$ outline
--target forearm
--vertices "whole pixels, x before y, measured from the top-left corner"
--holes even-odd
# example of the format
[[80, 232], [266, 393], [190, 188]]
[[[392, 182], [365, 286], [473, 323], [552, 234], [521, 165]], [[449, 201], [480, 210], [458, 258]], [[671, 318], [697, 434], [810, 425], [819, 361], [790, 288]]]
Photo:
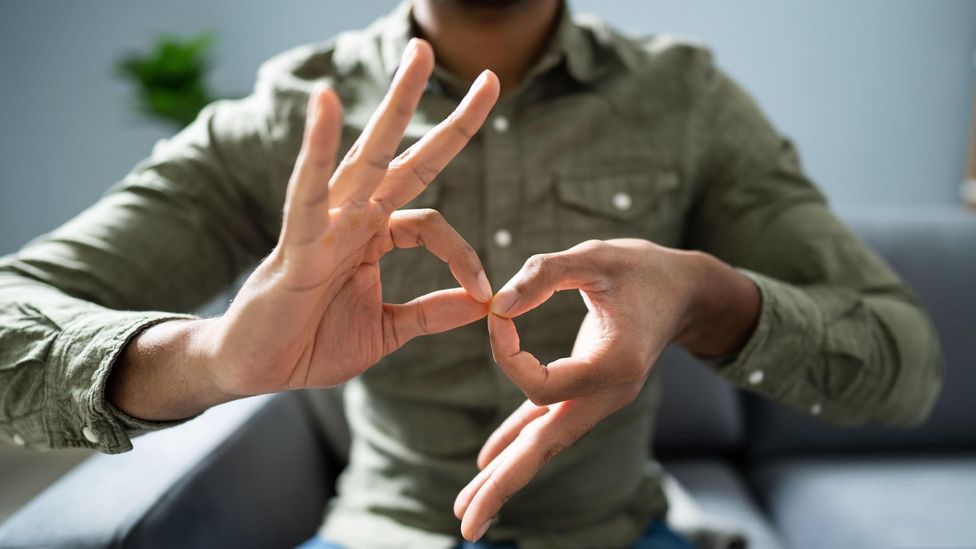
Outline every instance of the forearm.
[[674, 252], [681, 255], [679, 261], [684, 267], [684, 272], [689, 282], [689, 291], [684, 326], [675, 340], [693, 354], [706, 359], [733, 355], [741, 349], [754, 331], [758, 321], [761, 307], [761, 295], [755, 283], [747, 276], [711, 255], [698, 252]]
[[238, 398], [218, 389], [211, 372], [218, 359], [212, 339], [207, 336], [208, 329], [215, 319], [202, 319], [165, 322], [151, 327], [132, 339], [118, 358], [108, 379], [105, 396], [111, 404], [128, 415], [148, 421], [168, 421], [184, 419], [199, 414], [207, 408]]
[[0, 436], [9, 437], [14, 443], [36, 448], [91, 447], [108, 454], [131, 449], [129, 434], [165, 427], [171, 424], [142, 422], [120, 413], [107, 403], [104, 391], [113, 364], [133, 335], [162, 322], [188, 318], [184, 315], [161, 312], [117, 311], [68, 295], [49, 284], [39, 282], [12, 265], [8, 258], [0, 269], [0, 387], [4, 388], [0, 397]]

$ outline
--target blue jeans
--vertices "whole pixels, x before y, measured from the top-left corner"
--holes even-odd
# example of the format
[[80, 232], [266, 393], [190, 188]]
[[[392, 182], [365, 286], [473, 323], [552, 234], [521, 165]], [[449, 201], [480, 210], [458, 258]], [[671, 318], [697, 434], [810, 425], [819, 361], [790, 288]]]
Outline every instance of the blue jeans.
[[[653, 521], [639, 540], [630, 549], [694, 549], [693, 545], [681, 537], [661, 521]], [[463, 541], [455, 549], [517, 549], [517, 545], [511, 542], [497, 543], [482, 541], [474, 543]], [[301, 544], [297, 549], [344, 549], [343, 546], [327, 541], [316, 536]]]

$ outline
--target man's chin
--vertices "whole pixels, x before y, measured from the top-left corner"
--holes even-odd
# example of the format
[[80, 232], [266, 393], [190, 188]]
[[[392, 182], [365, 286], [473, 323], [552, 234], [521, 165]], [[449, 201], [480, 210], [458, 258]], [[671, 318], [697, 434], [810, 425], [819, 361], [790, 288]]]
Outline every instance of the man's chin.
[[532, 2], [534, 0], [447, 0], [458, 5], [466, 8], [487, 10], [492, 9], [507, 9], [515, 7], [521, 4], [527, 4]]

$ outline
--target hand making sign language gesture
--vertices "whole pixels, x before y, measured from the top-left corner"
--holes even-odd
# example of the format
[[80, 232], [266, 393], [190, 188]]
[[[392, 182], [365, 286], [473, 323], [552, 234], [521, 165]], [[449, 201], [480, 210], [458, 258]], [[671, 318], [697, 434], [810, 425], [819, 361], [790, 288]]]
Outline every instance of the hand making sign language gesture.
[[[275, 249], [250, 276], [225, 314], [213, 319], [162, 323], [143, 332], [128, 346], [116, 368], [109, 388], [114, 404], [133, 416], [149, 419], [179, 419], [239, 397], [307, 387], [328, 387], [351, 379], [415, 337], [449, 330], [485, 317], [492, 291], [477, 254], [436, 210], [396, 210], [421, 193], [477, 132], [499, 96], [499, 81], [489, 70], [482, 73], [454, 112], [411, 147], [396, 157], [396, 150], [420, 100], [434, 66], [433, 51], [427, 42], [415, 38], [408, 45], [386, 97], [344, 159], [334, 167], [340, 140], [342, 112], [336, 92], [325, 87], [310, 97], [303, 143], [287, 188], [282, 230]], [[446, 263], [462, 288], [432, 292], [405, 304], [383, 304], [378, 260], [391, 249], [423, 246]], [[164, 365], [154, 362], [179, 357]]]
[[[333, 168], [340, 137], [341, 108], [335, 92], [326, 88], [311, 98], [304, 144], [288, 187], [283, 228], [278, 246], [242, 290], [218, 332], [234, 369], [224, 371], [219, 385], [227, 391], [244, 394], [336, 385], [355, 376], [416, 336], [446, 331], [484, 317], [492, 292], [477, 254], [435, 210], [396, 210], [421, 193], [478, 130], [499, 95], [498, 81], [492, 73], [484, 71], [454, 113], [399, 156], [393, 157], [433, 70], [433, 52], [426, 42], [415, 39], [409, 43], [387, 96], [334, 173]], [[422, 296], [404, 305], [383, 304], [378, 259], [395, 247], [408, 248], [421, 245], [447, 263], [463, 289], [445, 290]]]
[[[529, 399], [502, 423], [484, 444], [477, 460], [481, 472], [458, 494], [453, 511], [462, 522], [461, 532], [468, 540], [479, 540], [506, 501], [529, 482], [551, 459], [593, 429], [600, 421], [634, 401], [666, 345], [675, 340], [697, 354], [719, 356], [738, 349], [751, 331], [758, 313], [758, 291], [750, 279], [714, 258], [703, 253], [669, 249], [641, 239], [619, 239], [604, 241], [590, 241], [561, 252], [533, 256], [493, 298], [488, 321], [492, 351], [496, 362]], [[571, 356], [545, 365], [528, 352], [521, 349], [513, 318], [539, 306], [560, 290], [579, 290], [589, 311], [580, 328]]]

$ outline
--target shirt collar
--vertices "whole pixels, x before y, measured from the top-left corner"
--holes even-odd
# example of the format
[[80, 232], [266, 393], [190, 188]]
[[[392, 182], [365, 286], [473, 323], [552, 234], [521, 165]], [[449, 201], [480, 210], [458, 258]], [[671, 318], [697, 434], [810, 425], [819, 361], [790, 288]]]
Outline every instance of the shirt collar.
[[[592, 82], [598, 75], [593, 48], [594, 44], [589, 38], [585, 29], [574, 21], [568, 5], [565, 1], [561, 10], [560, 21], [551, 41], [546, 50], [537, 63], [529, 72], [528, 79], [538, 75], [565, 61], [569, 74], [578, 81], [585, 84]], [[411, 0], [405, 0], [383, 19], [380, 25], [379, 43], [384, 72], [391, 79], [398, 66], [402, 53], [409, 39], [415, 35]]]

